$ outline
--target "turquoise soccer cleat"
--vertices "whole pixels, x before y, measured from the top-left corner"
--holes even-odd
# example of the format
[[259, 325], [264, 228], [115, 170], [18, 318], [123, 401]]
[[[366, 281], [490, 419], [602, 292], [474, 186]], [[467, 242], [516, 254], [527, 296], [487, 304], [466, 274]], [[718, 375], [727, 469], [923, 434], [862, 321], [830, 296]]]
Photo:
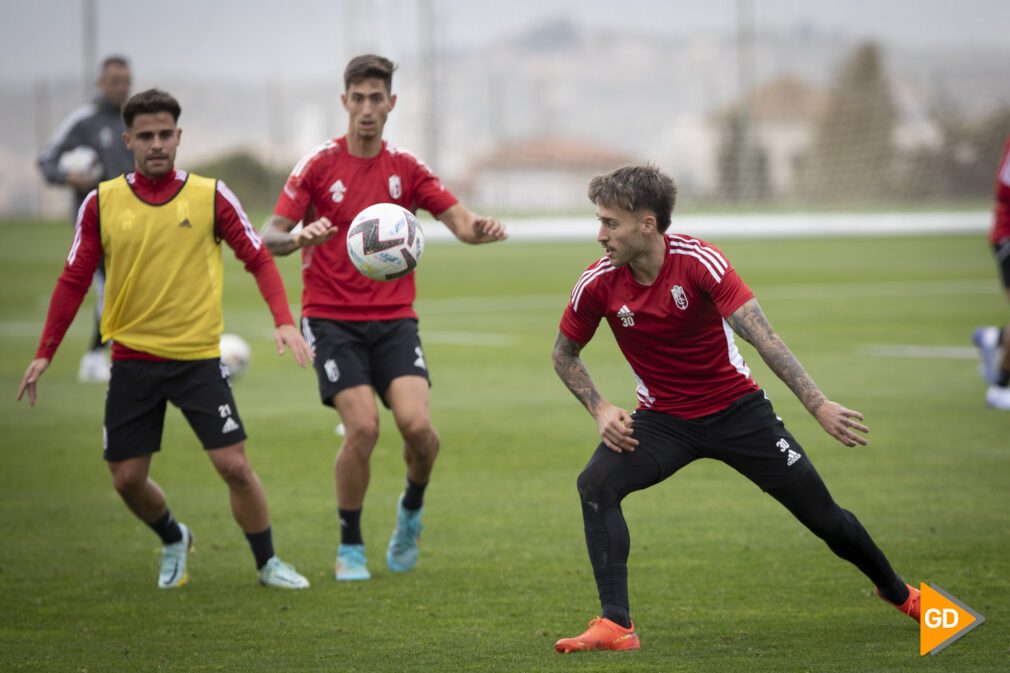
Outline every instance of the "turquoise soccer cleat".
[[387, 551], [387, 565], [392, 572], [405, 572], [413, 569], [416, 565], [419, 554], [419, 539], [422, 528], [421, 515], [423, 508], [416, 511], [405, 509], [402, 504], [403, 495], [398, 501], [396, 525], [392, 534]]
[[371, 576], [368, 567], [363, 544], [339, 544], [335, 568], [335, 578], [339, 581], [355, 581], [368, 580]]

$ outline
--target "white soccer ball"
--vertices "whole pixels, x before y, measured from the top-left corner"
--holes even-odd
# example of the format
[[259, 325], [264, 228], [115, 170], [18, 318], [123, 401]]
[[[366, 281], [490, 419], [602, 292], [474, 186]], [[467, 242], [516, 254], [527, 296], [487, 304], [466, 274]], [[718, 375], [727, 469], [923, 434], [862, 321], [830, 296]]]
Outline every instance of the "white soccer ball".
[[60, 155], [57, 166], [62, 175], [82, 174], [94, 180], [101, 178], [102, 169], [97, 152], [89, 146], [79, 146]]
[[234, 379], [240, 378], [248, 368], [252, 355], [250, 346], [242, 337], [232, 334], [222, 334], [220, 341], [220, 361], [228, 370], [229, 378]]
[[362, 210], [354, 219], [348, 228], [346, 242], [349, 257], [357, 269], [368, 278], [380, 281], [397, 279], [411, 273], [419, 263], [424, 247], [424, 237], [422, 228], [412, 213], [396, 204], [379, 203]]

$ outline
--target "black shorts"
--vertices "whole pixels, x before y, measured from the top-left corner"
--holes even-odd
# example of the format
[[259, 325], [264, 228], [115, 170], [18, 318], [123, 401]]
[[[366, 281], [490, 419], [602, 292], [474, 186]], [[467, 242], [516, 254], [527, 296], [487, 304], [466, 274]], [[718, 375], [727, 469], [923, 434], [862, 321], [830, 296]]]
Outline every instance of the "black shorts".
[[338, 321], [316, 318], [302, 318], [303, 335], [316, 352], [314, 364], [318, 379], [321, 402], [328, 406], [333, 406], [333, 397], [342, 390], [359, 385], [371, 385], [378, 393], [384, 405], [389, 407], [385, 394], [391, 382], [398, 377], [412, 375], [424, 377], [431, 384], [418, 333], [417, 320], [412, 318], [382, 321]]
[[633, 415], [634, 438], [639, 441], [637, 451], [646, 451], [659, 464], [662, 480], [698, 458], [712, 458], [726, 463], [766, 491], [785, 485], [811, 470], [812, 466], [805, 452], [777, 415], [763, 391], [759, 390], [742, 397], [720, 412], [700, 418], [689, 420], [650, 410], [636, 410]]
[[1010, 238], [1003, 238], [993, 245], [994, 253], [1004, 289], [1010, 291]]
[[222, 448], [245, 440], [246, 436], [236, 406], [226, 371], [218, 358], [204, 360], [160, 362], [141, 360], [119, 360], [113, 362], [106, 400], [105, 422], [103, 430], [104, 460], [115, 462], [160, 451], [166, 404], [168, 400], [180, 409], [206, 449]]

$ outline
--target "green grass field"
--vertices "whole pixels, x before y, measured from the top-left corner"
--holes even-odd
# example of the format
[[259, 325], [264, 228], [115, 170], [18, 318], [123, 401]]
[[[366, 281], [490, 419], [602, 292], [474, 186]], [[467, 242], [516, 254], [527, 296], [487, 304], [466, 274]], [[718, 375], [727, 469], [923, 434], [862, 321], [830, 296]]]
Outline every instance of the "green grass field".
[[[697, 462], [663, 484], [624, 501], [632, 534], [631, 609], [643, 643], [640, 652], [556, 655], [554, 640], [580, 632], [599, 607], [584, 544], [575, 479], [596, 444], [594, 423], [552, 373], [550, 352], [571, 284], [599, 251], [595, 244], [430, 245], [419, 272], [421, 331], [434, 382], [432, 411], [444, 445], [427, 498], [422, 558], [415, 573], [392, 575], [382, 561], [404, 472], [392, 418], [386, 413], [362, 521], [374, 580], [344, 587], [331, 578], [338, 533], [332, 479], [337, 415], [317, 403], [314, 375], [272, 354], [270, 318], [250, 279], [227, 252], [226, 327], [253, 344], [254, 362], [235, 392], [249, 435], [248, 452], [268, 491], [278, 551], [314, 582], [308, 592], [288, 593], [259, 588], [245, 540], [229, 516], [227, 493], [180, 414], [172, 408], [152, 475], [166, 489], [174, 513], [198, 535], [187, 587], [167, 593], [156, 589], [158, 541], [117, 499], [100, 456], [104, 387], [75, 383], [76, 366], [91, 327], [84, 308], [42, 383], [38, 407], [13, 402], [18, 382], [35, 349], [47, 303], [69, 242], [66, 223], [3, 222], [0, 294], [0, 428], [0, 671], [363, 671], [811, 671], [1010, 671], [1010, 414], [987, 409], [969, 343], [972, 327], [1007, 319], [989, 251], [981, 237], [717, 241], [760, 299], [773, 324], [830, 397], [866, 414], [872, 446], [848, 450], [825, 435], [745, 344], [744, 356], [841, 504], [856, 513], [906, 580], [935, 582], [985, 615], [988, 622], [936, 656], [919, 658], [917, 627], [873, 596], [867, 579], [838, 559], [773, 501], [729, 468], [713, 461]], [[634, 381], [604, 327], [583, 355], [603, 393], [620, 405], [634, 405]], [[879, 346], [957, 347], [951, 357], [897, 358]], [[280, 259], [293, 305], [301, 291], [296, 258]]]

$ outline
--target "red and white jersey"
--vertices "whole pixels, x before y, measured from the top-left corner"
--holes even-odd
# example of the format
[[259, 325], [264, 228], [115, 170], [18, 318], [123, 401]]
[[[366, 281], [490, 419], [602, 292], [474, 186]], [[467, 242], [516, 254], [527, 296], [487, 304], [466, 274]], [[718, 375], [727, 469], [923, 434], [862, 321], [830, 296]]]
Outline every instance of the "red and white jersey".
[[682, 234], [665, 234], [668, 252], [656, 281], [648, 286], [636, 282], [629, 266], [614, 267], [605, 256], [593, 264], [578, 279], [560, 323], [561, 332], [572, 341], [585, 345], [593, 336], [602, 318], [606, 318], [637, 382], [638, 409], [650, 409], [684, 418], [697, 418], [722, 410], [741, 396], [759, 389], [734, 341], [734, 333], [725, 318], [754, 296], [717, 247]]
[[383, 320], [416, 317], [412, 305], [415, 295], [414, 273], [392, 281], [376, 281], [369, 279], [356, 270], [347, 255], [346, 238], [349, 225], [357, 214], [368, 206], [384, 202], [397, 204], [412, 212], [422, 208], [437, 216], [458, 202], [424, 163], [409, 153], [384, 142], [379, 154], [372, 158], [354, 157], [347, 151], [346, 137], [326, 142], [313, 150], [294, 167], [277, 202], [274, 213], [291, 220], [309, 222], [325, 216], [338, 228], [338, 233], [323, 245], [303, 248], [303, 280], [302, 315], [308, 317], [352, 321]]
[[1010, 238], [1010, 136], [1005, 143], [996, 178], [995, 190], [995, 198], [996, 202], [993, 227], [990, 236], [990, 242], [994, 244], [1001, 240]]

